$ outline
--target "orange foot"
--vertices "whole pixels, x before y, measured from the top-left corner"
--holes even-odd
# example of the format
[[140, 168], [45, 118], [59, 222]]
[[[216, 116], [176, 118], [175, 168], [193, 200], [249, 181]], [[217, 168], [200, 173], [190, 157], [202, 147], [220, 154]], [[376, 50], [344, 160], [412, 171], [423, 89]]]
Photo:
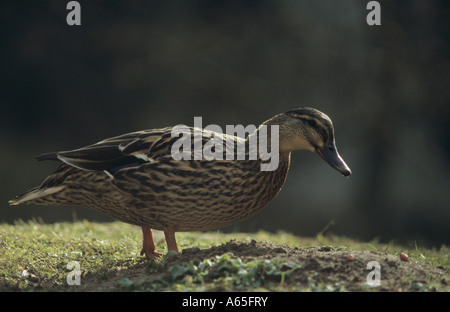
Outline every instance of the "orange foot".
[[[174, 251], [178, 253], [177, 242], [176, 244], [175, 234], [174, 230], [171, 228], [166, 228], [164, 231], [166, 241], [167, 245], [168, 251]], [[169, 261], [173, 259], [174, 257], [174, 255], [167, 257], [167, 261]]]
[[143, 247], [140, 254], [143, 255], [145, 254], [147, 259], [149, 259], [156, 260], [162, 257], [162, 253], [155, 252], [155, 246], [151, 230], [150, 228], [142, 227], [143, 239]]
[[144, 250], [144, 248], [143, 247], [140, 254], [143, 255], [145, 254], [146, 258], [150, 260], [157, 260], [161, 258], [162, 256], [162, 254], [161, 253], [149, 250]]

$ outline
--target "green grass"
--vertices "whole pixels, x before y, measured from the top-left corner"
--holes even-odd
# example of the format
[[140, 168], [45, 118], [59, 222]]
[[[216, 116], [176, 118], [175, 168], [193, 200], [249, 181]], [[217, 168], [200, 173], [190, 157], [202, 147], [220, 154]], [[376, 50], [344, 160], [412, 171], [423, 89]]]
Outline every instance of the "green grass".
[[78, 261], [82, 267], [86, 269], [87, 274], [107, 277], [110, 272], [115, 270], [119, 267], [130, 267], [142, 260], [138, 253], [139, 233], [129, 226], [118, 223], [102, 224], [85, 222], [69, 223], [58, 223], [50, 225], [46, 225], [33, 222], [19, 222], [14, 225], [3, 224], [0, 228], [0, 289], [22, 290], [45, 289], [53, 288], [66, 284], [66, 277], [70, 270], [66, 268], [68, 263], [72, 261]]
[[[167, 290], [171, 291], [240, 290], [296, 291], [300, 290], [339, 290], [339, 285], [318, 285], [314, 280], [310, 284], [309, 289], [301, 288], [292, 283], [288, 283], [289, 276], [299, 268], [298, 264], [282, 261], [276, 258], [247, 260], [225, 254], [212, 259], [192, 260], [181, 264], [167, 265], [164, 259], [160, 262], [148, 261], [140, 255], [141, 243], [141, 228], [118, 222], [108, 223], [93, 223], [84, 221], [71, 223], [42, 224], [38, 222], [18, 222], [14, 225], [0, 224], [0, 291], [71, 291], [75, 288], [67, 286], [66, 278], [73, 268], [67, 268], [68, 262], [77, 261], [81, 268], [82, 287], [75, 290], [89, 290], [156, 291]], [[343, 237], [324, 237], [320, 235], [314, 238], [302, 238], [283, 232], [275, 234], [264, 232], [248, 234], [239, 233], [227, 234], [219, 232], [209, 232], [203, 233], [194, 232], [190, 233], [177, 233], [179, 249], [194, 247], [205, 249], [216, 246], [234, 239], [243, 241], [252, 239], [301, 248], [317, 248], [323, 250], [344, 250], [348, 252], [362, 250], [382, 252], [397, 255], [401, 252], [408, 254], [409, 258], [438, 267], [450, 269], [448, 248], [444, 247], [438, 250], [423, 248], [415, 245], [408, 247], [398, 245], [394, 243], [384, 244], [374, 241], [367, 243], [357, 241]], [[106, 282], [118, 272], [132, 272], [139, 269], [147, 276], [135, 278], [126, 275], [112, 284], [105, 286]], [[158, 251], [167, 253], [165, 242], [161, 232], [155, 231], [154, 236]]]

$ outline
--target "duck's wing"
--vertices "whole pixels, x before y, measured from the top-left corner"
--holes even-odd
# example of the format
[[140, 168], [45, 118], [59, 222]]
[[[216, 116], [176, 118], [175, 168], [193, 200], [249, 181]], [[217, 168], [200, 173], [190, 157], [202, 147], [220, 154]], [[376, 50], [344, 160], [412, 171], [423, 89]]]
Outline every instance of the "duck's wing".
[[36, 160], [58, 160], [70, 166], [83, 170], [105, 170], [112, 174], [123, 168], [128, 167], [137, 166], [144, 163], [155, 161], [169, 154], [171, 145], [177, 138], [171, 136], [171, 127], [159, 129], [140, 131], [126, 134], [104, 140], [88, 146], [73, 150], [49, 153], [37, 156]]

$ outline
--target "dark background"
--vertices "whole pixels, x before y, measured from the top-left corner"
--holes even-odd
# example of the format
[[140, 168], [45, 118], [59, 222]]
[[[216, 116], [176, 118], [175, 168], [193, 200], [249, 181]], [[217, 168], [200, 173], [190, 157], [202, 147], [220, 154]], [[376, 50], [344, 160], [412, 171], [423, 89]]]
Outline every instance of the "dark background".
[[32, 157], [45, 152], [77, 148], [122, 133], [179, 124], [193, 125], [193, 116], [202, 116], [204, 125], [257, 124], [276, 114], [298, 107], [308, 106], [317, 108], [328, 114], [334, 122], [339, 151], [354, 173], [349, 179], [345, 179], [314, 154], [306, 151], [293, 152], [291, 169], [285, 186], [277, 198], [258, 216], [224, 230], [231, 231], [284, 230], [303, 236], [314, 236], [334, 221], [328, 232], [366, 240], [375, 238], [436, 246], [450, 243], [449, 226], [450, 156], [449, 101], [449, 1], [380, 1], [382, 26], [367, 26], [367, 0], [223, 1], [80, 1], [82, 26], [67, 26], [67, 1], [8, 1], [0, 3], [0, 83], [1, 87], [0, 146], [0, 221], [36, 218], [48, 222], [77, 219], [110, 220], [95, 212], [82, 208], [31, 206], [8, 206], [7, 201], [19, 193], [39, 184], [56, 167], [56, 163], [36, 163]]

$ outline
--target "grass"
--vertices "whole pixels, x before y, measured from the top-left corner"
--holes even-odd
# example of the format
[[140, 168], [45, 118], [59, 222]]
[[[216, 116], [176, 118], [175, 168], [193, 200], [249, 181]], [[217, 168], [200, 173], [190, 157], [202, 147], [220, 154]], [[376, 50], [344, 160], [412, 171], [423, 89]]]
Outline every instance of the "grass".
[[137, 244], [140, 239], [138, 233], [130, 227], [118, 223], [102, 224], [85, 222], [69, 223], [59, 223], [48, 225], [41, 224], [34, 222], [19, 222], [14, 225], [0, 225], [0, 239], [2, 243], [0, 249], [0, 289], [21, 290], [50, 289], [66, 284], [66, 277], [68, 273], [67, 264], [72, 261], [78, 261], [81, 267], [86, 269], [86, 275], [94, 275], [107, 277], [109, 273], [120, 267], [130, 267], [141, 261], [138, 252]]
[[[257, 258], [249, 260], [224, 254], [211, 259], [193, 259], [186, 262], [168, 265], [164, 259], [160, 262], [148, 261], [140, 255], [141, 241], [141, 232], [139, 228], [118, 222], [108, 223], [93, 223], [85, 221], [72, 223], [42, 224], [38, 222], [17, 222], [13, 225], [0, 223], [0, 291], [60, 291], [83, 290], [159, 291], [164, 290], [172, 291], [241, 290], [284, 291], [325, 290], [337, 291], [342, 290], [338, 280], [332, 285], [319, 283], [311, 278], [308, 288], [289, 282], [290, 275], [301, 267], [296, 263], [283, 261], [277, 258], [267, 259]], [[264, 232], [248, 234], [240, 233], [226, 234], [219, 232], [209, 232], [203, 233], [194, 232], [190, 233], [177, 233], [179, 249], [194, 247], [205, 249], [222, 244], [231, 240], [256, 240], [306, 249], [315, 249], [325, 251], [358, 251], [362, 250], [388, 253], [392, 255], [407, 253], [409, 258], [424, 263], [449, 270], [450, 266], [448, 249], [444, 246], [440, 250], [423, 248], [415, 244], [408, 247], [398, 245], [394, 243], [382, 244], [375, 240], [368, 243], [341, 237], [319, 235], [314, 238], [302, 238], [283, 232], [275, 234]], [[73, 261], [80, 263], [82, 286], [76, 289], [67, 285], [67, 277], [74, 268], [67, 265]], [[155, 231], [154, 236], [158, 252], [167, 252], [162, 233]], [[111, 279], [121, 272], [128, 272], [118, 280], [108, 284]], [[416, 290], [434, 290], [419, 283]], [[140, 273], [133, 277], [134, 269]]]

